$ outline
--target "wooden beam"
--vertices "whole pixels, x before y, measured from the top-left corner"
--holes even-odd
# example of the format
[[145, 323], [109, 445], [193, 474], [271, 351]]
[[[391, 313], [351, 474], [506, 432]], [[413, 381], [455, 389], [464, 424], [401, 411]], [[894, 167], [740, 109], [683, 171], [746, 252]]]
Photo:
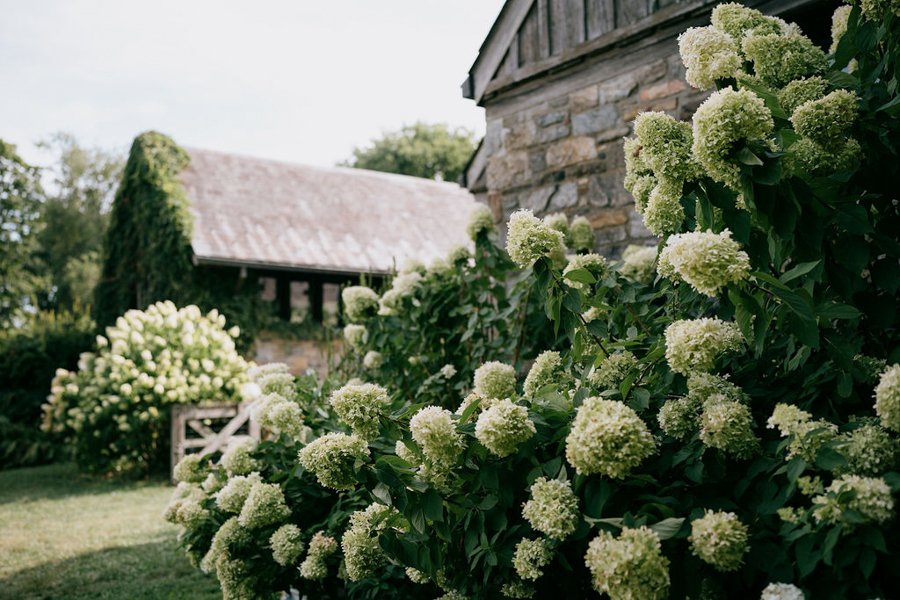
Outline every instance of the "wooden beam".
[[478, 57], [470, 70], [471, 89], [473, 98], [479, 104], [481, 97], [502, 62], [520, 27], [535, 0], [509, 0], [504, 7], [491, 33], [479, 52]]
[[308, 293], [311, 315], [314, 322], [318, 323], [322, 323], [324, 319], [323, 302], [323, 281], [317, 278], [309, 281]]
[[291, 309], [291, 280], [283, 275], [276, 278], [276, 299], [278, 306], [278, 315], [280, 319], [289, 322], [291, 319], [292, 310]]

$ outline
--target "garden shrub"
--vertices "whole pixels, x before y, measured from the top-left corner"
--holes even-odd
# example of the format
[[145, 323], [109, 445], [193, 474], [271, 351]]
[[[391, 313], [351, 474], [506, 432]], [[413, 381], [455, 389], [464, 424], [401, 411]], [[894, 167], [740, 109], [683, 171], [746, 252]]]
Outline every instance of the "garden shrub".
[[[292, 586], [316, 598], [586, 598], [597, 592], [613, 598], [889, 598], [898, 587], [898, 430], [900, 426], [900, 354], [896, 313], [900, 282], [898, 178], [898, 16], [890, 2], [864, 2], [836, 13], [834, 50], [827, 56], [788, 23], [729, 2], [714, 8], [711, 28], [688, 31], [680, 46], [693, 84], [716, 89], [687, 128], [663, 114], [644, 114], [626, 144], [627, 182], [641, 213], [663, 237], [657, 249], [630, 249], [618, 263], [563, 255], [564, 224], [556, 217], [541, 222], [526, 211], [512, 216], [507, 245], [519, 273], [493, 247], [492, 223], [482, 215], [473, 220], [474, 260], [461, 251], [427, 269], [411, 265], [382, 296], [356, 288], [344, 297], [354, 324], [346, 332], [357, 366], [346, 365], [347, 386], [333, 392], [310, 381], [274, 393], [260, 380], [260, 410], [295, 402], [301, 414], [249, 452], [257, 471], [229, 478], [226, 466], [201, 458], [206, 480], [181, 484], [167, 514], [185, 527], [185, 546], [202, 567], [217, 574], [226, 598], [269, 597]], [[265, 518], [242, 521], [254, 491], [265, 494]]]
[[237, 402], [246, 379], [247, 364], [234, 348], [239, 332], [236, 326], [226, 330], [225, 317], [214, 310], [205, 315], [194, 305], [178, 309], [172, 302], [158, 302], [145, 311], [129, 310], [106, 330], [106, 336], [96, 336], [96, 350], [80, 355], [76, 371], [58, 369], [52, 383], [51, 394], [44, 408], [44, 428], [72, 445], [77, 462], [87, 470], [123, 474], [143, 474], [164, 470], [168, 464], [170, 405]]
[[40, 431], [42, 408], [50, 391], [50, 383], [57, 368], [75, 369], [80, 354], [90, 349], [94, 341], [94, 323], [86, 316], [69, 313], [41, 313], [34, 316], [22, 328], [9, 331], [0, 336], [0, 469], [14, 467], [40, 464], [65, 457], [61, 445]]

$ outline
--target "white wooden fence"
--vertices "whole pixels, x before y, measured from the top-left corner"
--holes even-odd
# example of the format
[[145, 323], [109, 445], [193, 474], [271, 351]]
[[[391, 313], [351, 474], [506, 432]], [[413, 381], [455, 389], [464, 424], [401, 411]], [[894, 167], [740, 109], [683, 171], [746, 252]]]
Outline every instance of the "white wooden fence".
[[209, 455], [224, 449], [232, 438], [249, 436], [258, 440], [262, 437], [259, 424], [250, 417], [249, 402], [240, 404], [206, 405], [202, 406], [192, 405], [176, 405], [172, 407], [171, 436], [171, 469], [186, 455], [196, 453], [203, 455]]

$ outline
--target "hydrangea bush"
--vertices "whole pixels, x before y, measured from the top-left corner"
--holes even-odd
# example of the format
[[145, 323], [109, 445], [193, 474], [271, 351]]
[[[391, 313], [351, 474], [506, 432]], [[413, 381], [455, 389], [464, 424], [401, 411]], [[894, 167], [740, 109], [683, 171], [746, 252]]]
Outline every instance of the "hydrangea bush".
[[[900, 270], [898, 171], [897, 9], [889, 2], [867, 2], [837, 11], [830, 53], [815, 47], [796, 26], [729, 2], [715, 7], [709, 27], [687, 31], [680, 41], [690, 83], [713, 91], [689, 125], [659, 114], [642, 115], [625, 147], [628, 187], [649, 227], [662, 236], [658, 248], [632, 248], [617, 262], [596, 259], [560, 216], [512, 215], [504, 257], [487, 210], [472, 221], [475, 252], [463, 248], [433, 267], [410, 266], [380, 295], [355, 292], [364, 306], [347, 335], [355, 349], [342, 374], [348, 383], [331, 392], [308, 381], [298, 397], [303, 420], [248, 451], [258, 470], [232, 476], [224, 463], [203, 468], [190, 463], [167, 515], [184, 526], [186, 547], [204, 568], [215, 571], [228, 598], [261, 597], [292, 587], [316, 598], [584, 598], [605, 594], [614, 600], [665, 598], [888, 598], [897, 590], [900, 393], [897, 311]], [[266, 489], [243, 520], [253, 489]], [[382, 355], [378, 365], [364, 365], [368, 351]]]
[[214, 310], [205, 315], [194, 305], [179, 309], [172, 302], [159, 302], [142, 311], [131, 310], [106, 329], [106, 336], [97, 336], [95, 352], [81, 354], [77, 371], [57, 370], [44, 411], [44, 429], [62, 436], [74, 447], [76, 460], [88, 470], [126, 474], [144, 474], [165, 469], [168, 463], [170, 405], [239, 402], [248, 365], [235, 349], [235, 341], [240, 332], [235, 326], [227, 330], [225, 317]]

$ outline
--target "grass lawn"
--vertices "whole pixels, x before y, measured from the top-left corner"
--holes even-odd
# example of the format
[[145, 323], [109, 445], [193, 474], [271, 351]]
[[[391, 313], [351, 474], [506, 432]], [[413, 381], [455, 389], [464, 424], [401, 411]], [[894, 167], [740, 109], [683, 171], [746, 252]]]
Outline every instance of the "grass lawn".
[[126, 483], [81, 477], [72, 465], [52, 465], [0, 472], [0, 598], [19, 599], [221, 599], [216, 580], [194, 569], [177, 546], [177, 528], [161, 518], [173, 488], [160, 481]]

